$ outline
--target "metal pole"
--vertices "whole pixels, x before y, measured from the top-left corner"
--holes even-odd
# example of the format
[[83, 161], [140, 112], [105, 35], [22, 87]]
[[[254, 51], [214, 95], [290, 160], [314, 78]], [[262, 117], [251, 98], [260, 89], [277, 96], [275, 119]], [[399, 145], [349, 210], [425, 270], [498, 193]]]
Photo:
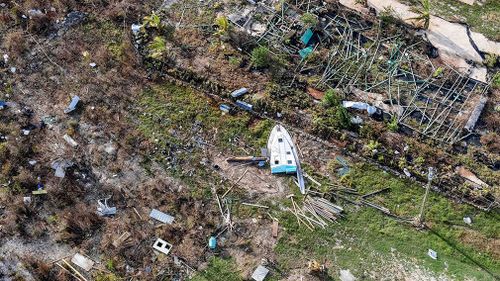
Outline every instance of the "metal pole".
[[420, 213], [418, 219], [418, 224], [419, 226], [423, 226], [424, 220], [424, 210], [428, 195], [431, 185], [431, 183], [435, 173], [435, 171], [433, 167], [429, 167], [428, 174], [428, 181], [420, 210]]

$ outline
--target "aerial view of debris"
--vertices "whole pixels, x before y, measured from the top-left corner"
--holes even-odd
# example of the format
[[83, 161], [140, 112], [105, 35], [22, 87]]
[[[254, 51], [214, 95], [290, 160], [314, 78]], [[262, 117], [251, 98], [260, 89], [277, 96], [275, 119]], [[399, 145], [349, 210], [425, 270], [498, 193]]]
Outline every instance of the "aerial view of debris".
[[0, 1], [0, 280], [115, 281], [119, 280], [272, 281], [377, 280], [500, 280], [500, 1], [489, 0], [220, 0]]

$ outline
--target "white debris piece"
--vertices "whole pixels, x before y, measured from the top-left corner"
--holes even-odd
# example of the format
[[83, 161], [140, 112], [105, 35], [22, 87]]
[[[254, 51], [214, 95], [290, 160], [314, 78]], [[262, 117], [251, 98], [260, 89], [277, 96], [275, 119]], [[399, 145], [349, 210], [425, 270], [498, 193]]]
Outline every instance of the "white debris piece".
[[131, 27], [132, 32], [135, 36], [139, 34], [137, 33], [139, 33], [142, 26], [143, 25], [136, 24], [132, 24]]
[[4, 62], [6, 65], [8, 63], [9, 59], [9, 55], [8, 54], [4, 54], [3, 56]]
[[464, 217], [463, 219], [464, 223], [467, 223], [465, 224], [471, 225], [472, 223], [472, 219], [469, 217]]
[[159, 221], [163, 223], [170, 224], [172, 224], [174, 220], [174, 217], [155, 209], [153, 209], [150, 213], [150, 217]]
[[269, 270], [265, 267], [261, 265], [259, 265], [255, 270], [251, 276], [253, 280], [258, 281], [262, 281], [265, 279], [269, 272]]
[[31, 204], [32, 200], [33, 199], [29, 196], [25, 197], [23, 197], [23, 202], [26, 206], [27, 205]]
[[76, 253], [71, 260], [71, 262], [80, 267], [86, 271], [90, 271], [92, 268], [94, 264], [94, 261], [78, 253]]
[[407, 168], [404, 168], [403, 170], [404, 174], [408, 177], [411, 177], [411, 174]]
[[355, 281], [356, 279], [352, 273], [348, 269], [346, 270], [340, 270], [340, 280], [345, 281]]
[[89, 66], [93, 68], [94, 68], [98, 65], [96, 63], [92, 62], [93, 63], [89, 63]]
[[166, 255], [168, 255], [173, 245], [161, 239], [159, 237], [153, 245], [153, 247], [154, 249], [163, 253]]
[[77, 147], [78, 145], [78, 144], [73, 138], [66, 134], [63, 137], [66, 142], [73, 147]]
[[437, 260], [437, 252], [431, 249], [428, 249], [428, 256], [435, 260]]
[[38, 162], [35, 160], [30, 160], [28, 163], [32, 166], [33, 166]]

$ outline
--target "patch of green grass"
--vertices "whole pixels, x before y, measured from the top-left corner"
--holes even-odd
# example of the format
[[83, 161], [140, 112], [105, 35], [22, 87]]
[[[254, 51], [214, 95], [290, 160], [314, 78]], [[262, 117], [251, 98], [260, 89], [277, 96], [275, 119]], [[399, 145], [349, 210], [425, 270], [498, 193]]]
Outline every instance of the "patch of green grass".
[[220, 280], [229, 281], [244, 281], [240, 274], [236, 266], [235, 262], [231, 259], [224, 259], [217, 257], [212, 257], [209, 261], [208, 267], [204, 271], [200, 272], [194, 276], [191, 280], [194, 281], [216, 281]]
[[[494, 278], [469, 259], [463, 253], [495, 274], [500, 274], [500, 262], [489, 249], [479, 249], [475, 243], [488, 243], [484, 241], [462, 241], [461, 238], [466, 230], [471, 232], [484, 239], [498, 239], [500, 214], [480, 212], [467, 205], [454, 203], [440, 195], [431, 192], [427, 206], [426, 221], [432, 230], [418, 231], [410, 223], [403, 223], [385, 215], [379, 211], [368, 207], [355, 208], [340, 201], [339, 203], [347, 208], [346, 218], [324, 229], [316, 229], [313, 233], [303, 226], [299, 226], [296, 219], [292, 214], [284, 212], [279, 216], [280, 224], [286, 229], [276, 248], [280, 265], [286, 268], [305, 267], [308, 259], [315, 259], [321, 262], [329, 261], [332, 265], [329, 270], [333, 276], [341, 269], [350, 269], [353, 274], [360, 279], [373, 277], [365, 276], [366, 272], [382, 270], [381, 266], [394, 259], [394, 253], [401, 259], [425, 268], [437, 274], [445, 274], [460, 280], [471, 278], [479, 280], [494, 280]], [[388, 208], [397, 215], [409, 218], [415, 217], [418, 213], [424, 189], [412, 182], [400, 179], [369, 165], [354, 166], [344, 180], [345, 184], [356, 187], [362, 195], [390, 186], [391, 191], [370, 197], [369, 200]], [[432, 260], [427, 255], [428, 248], [438, 252], [438, 260]], [[473, 224], [469, 226], [464, 224], [462, 220], [464, 216], [473, 216]]]
[[[477, 4], [477, 0], [475, 5], [469, 5], [456, 0], [435, 0], [431, 2], [431, 14], [439, 16], [451, 21], [464, 20], [469, 26], [470, 24], [472, 30], [481, 33], [490, 39], [497, 41], [500, 41], [500, 1], [496, 0], [487, 0], [481, 5]], [[413, 5], [418, 5], [419, 0], [407, 0], [401, 2], [406, 2]]]

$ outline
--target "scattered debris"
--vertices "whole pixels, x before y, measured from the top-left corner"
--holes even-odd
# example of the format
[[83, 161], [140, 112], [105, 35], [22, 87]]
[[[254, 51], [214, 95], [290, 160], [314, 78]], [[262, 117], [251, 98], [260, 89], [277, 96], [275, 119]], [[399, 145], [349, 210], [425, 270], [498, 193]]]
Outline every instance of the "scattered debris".
[[405, 175], [409, 178], [411, 178], [412, 175], [407, 168], [404, 168], [403, 171]]
[[256, 204], [249, 203], [243, 202], [240, 204], [247, 206], [259, 208], [268, 209], [270, 208], [267, 206]]
[[217, 241], [216, 237], [212, 236], [209, 238], [209, 242], [208, 245], [211, 250], [215, 250], [217, 245]]
[[230, 106], [225, 104], [221, 104], [219, 107], [220, 110], [226, 113], [230, 113], [231, 112], [231, 108]]
[[225, 160], [228, 162], [256, 162], [267, 161], [268, 158], [266, 157], [248, 156], [237, 156], [235, 157], [230, 157]]
[[53, 162], [52, 163], [51, 167], [55, 170], [55, 176], [60, 178], [64, 178], [65, 176], [65, 170], [70, 167], [74, 165], [73, 162], [72, 162], [68, 160], [57, 160]]
[[272, 235], [275, 239], [276, 238], [278, 237], [279, 223], [277, 220], [273, 220], [272, 227]]
[[481, 96], [479, 100], [472, 111], [472, 112], [464, 128], [470, 132], [472, 132], [488, 100], [488, 98], [484, 96]]
[[72, 257], [71, 262], [74, 264], [78, 266], [86, 271], [90, 271], [93, 267], [94, 265], [94, 261], [78, 253], [77, 253]]
[[248, 89], [246, 88], [242, 88], [237, 90], [236, 90], [231, 93], [231, 95], [233, 98], [237, 98], [246, 94], [247, 92], [248, 94]]
[[459, 166], [456, 168], [456, 172], [462, 177], [479, 186], [480, 187], [488, 187], [489, 185], [480, 179], [473, 173], [467, 169], [463, 166]]
[[101, 199], [97, 200], [98, 204], [97, 211], [100, 216], [111, 216], [116, 215], [117, 210], [116, 207], [109, 207], [107, 203], [107, 200], [111, 198], [111, 196], [109, 197], [104, 199], [104, 203], [100, 202], [103, 200]]
[[112, 245], [116, 248], [117, 248], [131, 236], [131, 233], [127, 231], [126, 231], [117, 238], [113, 240]]
[[153, 248], [158, 251], [165, 254], [166, 255], [168, 255], [172, 247], [172, 244], [169, 243], [162, 239], [158, 238], [153, 245]]
[[469, 217], [464, 217], [463, 219], [464, 223], [467, 223], [465, 224], [471, 225], [472, 223], [472, 219]]
[[356, 279], [352, 273], [348, 269], [346, 270], [340, 270], [340, 275], [339, 277], [341, 281], [355, 281]]
[[336, 161], [342, 165], [342, 167], [338, 169], [337, 168], [337, 173], [339, 177], [341, 177], [349, 173], [350, 169], [348, 164], [346, 160], [342, 157], [340, 156], [336, 156]]
[[318, 90], [311, 87], [307, 87], [307, 91], [310, 96], [311, 96], [316, 100], [322, 100], [325, 94], [324, 92]]
[[33, 166], [38, 162], [35, 160], [31, 160], [27, 162], [32, 166]]
[[73, 138], [66, 134], [63, 137], [63, 138], [69, 145], [73, 147], [77, 147], [78, 145], [78, 144]]
[[172, 224], [174, 220], [174, 217], [155, 209], [152, 209], [149, 216], [154, 219], [167, 224]]
[[255, 270], [252, 275], [251, 278], [256, 281], [264, 281], [267, 276], [270, 270], [260, 264]]
[[25, 197], [23, 197], [23, 202], [26, 206], [27, 205], [31, 204], [32, 200], [33, 199], [29, 196]]
[[428, 249], [428, 256], [435, 260], [437, 260], [438, 256], [437, 257], [437, 252], [431, 249]]
[[79, 96], [73, 96], [71, 101], [67, 108], [64, 111], [65, 114], [67, 114], [75, 110], [80, 100]]
[[368, 115], [372, 115], [377, 112], [377, 108], [366, 103], [362, 102], [347, 101], [343, 101], [342, 104], [344, 108], [352, 108], [362, 110], [366, 110], [368, 114]]
[[236, 103], [236, 105], [245, 110], [249, 111], [253, 110], [253, 105], [250, 104], [240, 100], [237, 100]]

